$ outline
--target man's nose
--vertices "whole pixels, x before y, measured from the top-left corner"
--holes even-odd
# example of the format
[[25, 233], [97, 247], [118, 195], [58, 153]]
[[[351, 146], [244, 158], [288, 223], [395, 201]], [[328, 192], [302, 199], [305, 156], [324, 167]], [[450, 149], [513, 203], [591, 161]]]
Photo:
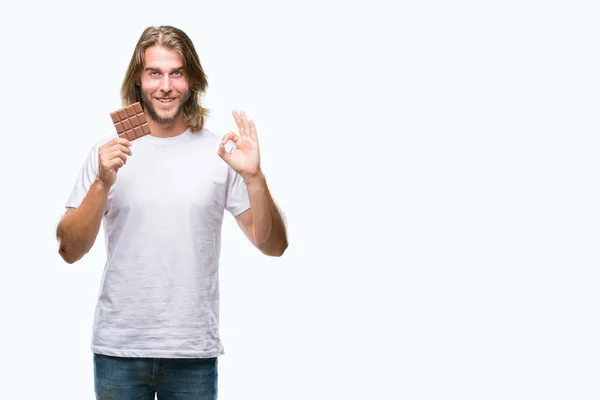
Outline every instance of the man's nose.
[[160, 87], [161, 91], [165, 92], [169, 92], [172, 90], [170, 76], [167, 74], [165, 74], [162, 79]]

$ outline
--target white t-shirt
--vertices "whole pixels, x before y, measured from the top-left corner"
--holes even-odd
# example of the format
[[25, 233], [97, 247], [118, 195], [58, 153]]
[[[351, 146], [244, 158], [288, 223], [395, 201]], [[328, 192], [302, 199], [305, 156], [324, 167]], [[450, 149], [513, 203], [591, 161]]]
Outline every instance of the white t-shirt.
[[[219, 276], [218, 271], [221, 242], [221, 227], [225, 209], [235, 217], [250, 207], [246, 186], [242, 178], [217, 155], [220, 137], [207, 130], [195, 133], [188, 131], [173, 138], [159, 138], [148, 135], [133, 141], [127, 163], [118, 171], [116, 182], [110, 189], [103, 221], [106, 243], [107, 257], [95, 314], [91, 347], [93, 352], [122, 357], [206, 358], [222, 355], [224, 351], [219, 335]], [[98, 173], [98, 148], [117, 134], [94, 144], [65, 206], [78, 208]]]

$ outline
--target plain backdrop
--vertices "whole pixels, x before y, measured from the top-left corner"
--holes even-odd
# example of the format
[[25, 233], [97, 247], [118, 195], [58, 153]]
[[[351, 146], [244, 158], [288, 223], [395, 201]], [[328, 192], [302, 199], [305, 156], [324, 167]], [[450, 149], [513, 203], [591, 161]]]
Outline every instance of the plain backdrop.
[[91, 146], [114, 130], [108, 113], [120, 108], [119, 87], [140, 33], [149, 25], [171, 24], [185, 30], [195, 43], [210, 84], [203, 103], [212, 111], [206, 127], [221, 135], [236, 128], [230, 111], [243, 110], [257, 122], [264, 174], [288, 221], [290, 246], [283, 258], [267, 258], [252, 247], [228, 213], [224, 222], [221, 267], [221, 333], [226, 353], [220, 360], [219, 399], [407, 399], [527, 399], [600, 399], [599, 255], [598, 129], [600, 52], [599, 9], [594, 1], [312, 1], [254, 1], [21, 2], [4, 4], [0, 13], [1, 154], [0, 159], [2, 256], [0, 272], [0, 397], [9, 399], [93, 399], [93, 373], [90, 346], [92, 321], [106, 254], [102, 229], [91, 252], [73, 266], [58, 256], [55, 230], [78, 172]]

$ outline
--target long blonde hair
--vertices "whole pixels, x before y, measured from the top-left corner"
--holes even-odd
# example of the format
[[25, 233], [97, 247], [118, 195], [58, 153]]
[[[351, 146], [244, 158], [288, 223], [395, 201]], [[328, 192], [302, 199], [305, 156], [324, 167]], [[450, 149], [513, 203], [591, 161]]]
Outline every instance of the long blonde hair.
[[189, 125], [192, 132], [197, 132], [201, 130], [209, 111], [201, 105], [200, 101], [208, 86], [207, 79], [192, 41], [183, 31], [172, 26], [147, 27], [141, 35], [135, 48], [121, 87], [121, 99], [123, 108], [139, 101], [143, 106], [140, 81], [143, 68], [145, 49], [154, 46], [160, 46], [177, 51], [183, 58], [185, 72], [188, 78], [190, 96], [183, 108], [184, 118]]

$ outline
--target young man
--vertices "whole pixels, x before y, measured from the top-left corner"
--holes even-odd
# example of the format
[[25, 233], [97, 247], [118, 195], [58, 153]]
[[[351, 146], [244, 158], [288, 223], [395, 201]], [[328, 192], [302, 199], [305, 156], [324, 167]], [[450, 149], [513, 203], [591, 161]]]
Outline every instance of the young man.
[[251, 242], [264, 253], [271, 256], [281, 256], [288, 246], [284, 221], [271, 197], [260, 166], [260, 155], [255, 124], [242, 113], [232, 112], [240, 134], [230, 132], [222, 138], [203, 128], [206, 112], [199, 103], [208, 84], [193, 44], [185, 33], [173, 26], [148, 27], [142, 34], [135, 49], [121, 89], [123, 106], [141, 102], [151, 131], [149, 135], [131, 141], [114, 135], [93, 146], [66, 205], [67, 211], [57, 227], [60, 254], [67, 263], [75, 263], [93, 247], [102, 219], [105, 227], [107, 258], [95, 315], [92, 344], [94, 355], [95, 387], [97, 398], [136, 399], [180, 399], [217, 399], [217, 357], [224, 352], [219, 336], [219, 289], [218, 272], [222, 221], [225, 209], [231, 213]]

